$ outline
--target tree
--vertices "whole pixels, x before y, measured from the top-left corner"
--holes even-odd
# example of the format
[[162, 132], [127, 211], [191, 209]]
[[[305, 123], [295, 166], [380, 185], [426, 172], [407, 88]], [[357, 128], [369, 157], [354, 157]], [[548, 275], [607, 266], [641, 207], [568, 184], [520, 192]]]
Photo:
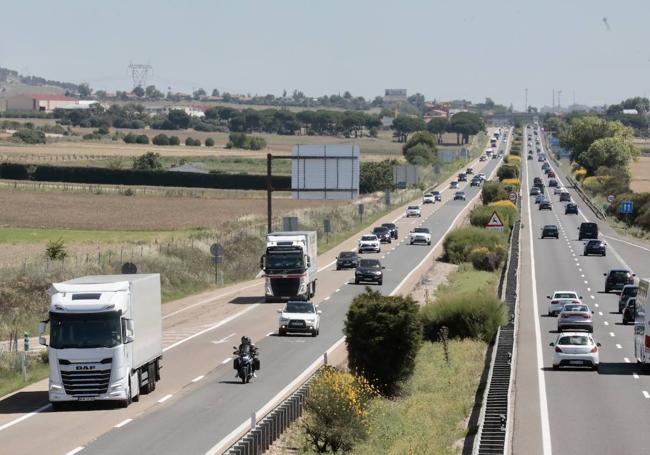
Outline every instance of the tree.
[[432, 134], [425, 131], [418, 131], [412, 135], [403, 147], [403, 154], [409, 163], [414, 165], [425, 166], [437, 163], [437, 151], [436, 146], [437, 138]]
[[363, 376], [384, 395], [394, 395], [399, 389], [399, 384], [412, 374], [415, 364], [415, 359], [422, 340], [422, 329], [419, 317], [419, 305], [409, 296], [385, 296], [378, 292], [367, 288], [365, 292], [354, 298], [347, 313], [344, 328], [348, 353], [348, 366], [353, 373]]
[[[586, 162], [586, 159], [581, 159], [579, 156], [588, 151], [589, 148], [596, 140], [605, 138], [619, 136], [625, 139], [630, 139], [632, 135], [632, 130], [624, 126], [621, 122], [608, 120], [593, 116], [585, 116], [572, 119], [569, 127], [561, 130], [559, 135], [561, 147], [571, 150], [571, 162]], [[598, 168], [598, 165], [588, 167], [594, 171]]]
[[163, 134], [159, 134], [155, 136], [154, 136], [152, 140], [153, 145], [165, 146], [170, 145], [169, 138], [167, 135]]
[[145, 95], [145, 91], [141, 86], [137, 86], [132, 90], [132, 94], [133, 94], [139, 98], [141, 98]]
[[449, 127], [449, 131], [453, 132], [457, 134], [457, 144], [461, 145], [461, 137], [463, 145], [469, 143], [469, 136], [477, 134], [481, 131], [485, 131], [485, 124], [482, 118], [478, 114], [469, 112], [459, 112], [451, 117]]
[[437, 135], [437, 143], [442, 145], [442, 137], [449, 127], [449, 121], [444, 117], [433, 117], [427, 125], [427, 130], [431, 133]]
[[133, 169], [144, 170], [158, 170], [163, 168], [161, 157], [159, 153], [152, 152], [148, 152], [138, 157], [134, 157], [133, 162]]
[[88, 98], [92, 94], [92, 90], [89, 85], [88, 83], [83, 83], [79, 85], [78, 90], [79, 96], [82, 98]]
[[398, 142], [406, 142], [408, 139], [408, 135], [416, 131], [420, 131], [425, 129], [424, 121], [420, 117], [404, 115], [399, 115], [393, 122], [393, 128], [395, 131], [395, 135], [397, 136]]
[[171, 109], [168, 114], [168, 119], [171, 129], [187, 129], [190, 123], [191, 118], [184, 110], [176, 109]]
[[162, 99], [164, 95], [163, 94], [162, 92], [156, 89], [155, 85], [150, 85], [145, 88], [145, 96], [150, 99]]
[[586, 169], [588, 175], [593, 175], [598, 168], [605, 167], [611, 169], [625, 169], [631, 160], [639, 155], [639, 152], [629, 139], [621, 136], [615, 136], [595, 140], [590, 146], [587, 151], [581, 154], [577, 158], [576, 163]]
[[213, 147], [215, 144], [215, 142], [213, 138], [209, 137], [205, 139], [205, 146], [208, 147]]
[[219, 90], [215, 88], [214, 90], [213, 88], [212, 95], [214, 97], [219, 97], [220, 95], [220, 94]]
[[393, 180], [393, 166], [397, 162], [393, 160], [383, 160], [379, 162], [367, 161], [361, 161], [360, 176], [360, 193], [364, 194], [387, 190], [391, 190], [395, 188]]
[[25, 143], [31, 144], [46, 143], [46, 136], [42, 131], [28, 128], [23, 128], [25, 129], [20, 129], [11, 136], [20, 140]]
[[179, 137], [175, 136], [170, 136], [169, 139], [169, 145], [174, 146], [176, 146], [180, 145], [180, 141]]
[[193, 98], [196, 100], [200, 99], [201, 97], [206, 96], [206, 92], [203, 88], [199, 88], [199, 89], [193, 92]]

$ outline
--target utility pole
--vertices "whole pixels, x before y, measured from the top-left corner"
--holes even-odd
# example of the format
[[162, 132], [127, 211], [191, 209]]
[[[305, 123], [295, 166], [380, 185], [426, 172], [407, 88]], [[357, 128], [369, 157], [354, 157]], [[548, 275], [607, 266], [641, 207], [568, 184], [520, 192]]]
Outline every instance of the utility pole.
[[552, 107], [552, 112], [554, 113], [556, 112], [555, 105], [555, 89], [553, 89]]
[[561, 110], [561, 98], [562, 90], [558, 90], [558, 96], [557, 101], [558, 111], [560, 114]]

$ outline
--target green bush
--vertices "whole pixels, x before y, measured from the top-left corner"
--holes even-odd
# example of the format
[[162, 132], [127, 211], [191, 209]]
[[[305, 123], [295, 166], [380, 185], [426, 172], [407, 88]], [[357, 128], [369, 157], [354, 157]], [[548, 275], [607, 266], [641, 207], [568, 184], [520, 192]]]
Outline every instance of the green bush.
[[176, 136], [170, 136], [169, 139], [169, 145], [173, 146], [177, 146], [180, 145], [180, 139]]
[[18, 139], [25, 143], [32, 144], [46, 143], [46, 138], [45, 134], [41, 131], [37, 130], [24, 128], [17, 131], [11, 136]]
[[482, 271], [489, 271], [487, 272], [495, 271], [499, 268], [507, 253], [506, 247], [498, 245], [492, 250], [484, 246], [478, 247], [471, 250], [469, 254], [469, 260], [476, 269]]
[[237, 148], [251, 150], [259, 150], [264, 149], [267, 145], [265, 139], [259, 136], [248, 136], [247, 134], [239, 132], [234, 132], [229, 134], [229, 141], [226, 145], [226, 148]]
[[159, 134], [155, 136], [154, 136], [151, 142], [155, 145], [163, 146], [167, 146], [170, 145], [170, 141], [168, 136], [165, 134]]
[[465, 262], [470, 262], [470, 255], [473, 250], [480, 247], [485, 247], [491, 252], [496, 252], [507, 249], [507, 242], [506, 235], [502, 232], [476, 227], [466, 227], [453, 230], [445, 238], [443, 244], [445, 259], [450, 262], [458, 264]]
[[132, 133], [128, 133], [123, 137], [123, 141], [126, 143], [149, 144], [149, 139], [147, 135], [141, 134], [143, 135], [137, 135]]
[[134, 157], [133, 162], [133, 169], [144, 170], [158, 170], [163, 168], [161, 157], [159, 153], [152, 152], [148, 152], [138, 157]]
[[205, 140], [205, 146], [208, 147], [213, 147], [215, 144], [215, 142], [213, 138], [209, 137]]
[[494, 182], [490, 181], [484, 183], [481, 192], [481, 198], [484, 205], [500, 200], [506, 200], [508, 197], [508, 193], [504, 187], [500, 182]]
[[478, 291], [480, 292], [456, 295], [447, 295], [437, 299], [435, 303], [425, 305], [421, 310], [421, 317], [424, 339], [431, 341], [438, 341], [441, 327], [448, 327], [448, 338], [471, 338], [491, 342], [496, 334], [499, 327], [507, 322], [507, 307], [495, 296], [489, 292]]
[[519, 167], [514, 165], [504, 164], [497, 171], [497, 175], [500, 180], [518, 178], [519, 176]]
[[367, 288], [365, 292], [355, 297], [347, 313], [344, 328], [348, 353], [348, 363], [350, 370], [356, 374], [362, 375], [384, 395], [394, 395], [399, 389], [399, 384], [413, 373], [415, 359], [421, 343], [421, 328], [418, 304], [409, 296], [385, 296], [378, 292]]
[[260, 150], [264, 149], [267, 145], [265, 139], [259, 136], [252, 136], [249, 141], [249, 146], [247, 147], [251, 150]]
[[191, 137], [187, 137], [185, 140], [185, 145], [188, 146], [199, 146], [201, 145], [201, 141], [199, 139], [195, 139]]

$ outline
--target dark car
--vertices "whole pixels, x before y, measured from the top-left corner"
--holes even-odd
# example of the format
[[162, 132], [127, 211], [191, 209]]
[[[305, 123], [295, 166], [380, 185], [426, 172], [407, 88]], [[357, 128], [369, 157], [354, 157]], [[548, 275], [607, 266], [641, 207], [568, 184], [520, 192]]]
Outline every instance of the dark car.
[[386, 227], [382, 226], [378, 226], [373, 229], [372, 234], [376, 235], [380, 241], [380, 243], [392, 243], [392, 239], [390, 230]]
[[583, 256], [587, 256], [591, 254], [606, 256], [606, 244], [604, 241], [597, 239], [593, 239], [586, 242], [584, 249]]
[[441, 201], [441, 193], [438, 191], [433, 191], [430, 193], [434, 196], [434, 200], [437, 201]]
[[531, 187], [530, 191], [530, 195], [532, 196], [536, 196], [541, 194], [541, 190], [537, 187]]
[[549, 169], [547, 172], [547, 177], [551, 178], [555, 178], [556, 176], [555, 172]]
[[358, 284], [362, 282], [373, 282], [382, 285], [383, 281], [383, 268], [379, 260], [375, 259], [361, 259], [355, 271], [355, 284]]
[[558, 187], [558, 183], [557, 180], [553, 179], [550, 179], [548, 183], [548, 186], [551, 187]]
[[618, 310], [620, 314], [625, 305], [627, 301], [630, 297], [637, 297], [639, 287], [635, 285], [627, 285], [623, 287], [620, 295], [618, 305]]
[[583, 222], [578, 229], [579, 231], [579, 236], [578, 240], [589, 239], [598, 239], [598, 227], [597, 223], [591, 222]]
[[529, 160], [533, 160], [533, 156], [532, 154], [528, 154], [528, 155], [527, 159]]
[[605, 287], [604, 292], [607, 293], [613, 290], [622, 290], [625, 285], [634, 284], [634, 278], [636, 275], [626, 269], [613, 269], [603, 275], [606, 276]]
[[473, 177], [470, 183], [470, 186], [473, 187], [477, 187], [481, 186], [482, 180], [478, 177]]
[[624, 307], [621, 312], [622, 312], [622, 324], [626, 325], [635, 321], [636, 297], [629, 297]]
[[541, 177], [534, 177], [533, 184], [535, 186], [539, 184], [541, 184], [543, 183]]
[[468, 175], [472, 175], [473, 173], [473, 168], [469, 167], [466, 170], [466, 174]]
[[381, 226], [388, 228], [390, 232], [392, 240], [393, 239], [398, 239], [398, 228], [396, 224], [392, 223], [383, 223]]
[[544, 200], [539, 203], [539, 210], [552, 210], [551, 202], [548, 200]]
[[458, 176], [458, 181], [461, 182], [465, 181], [467, 180], [466, 175], [465, 173], [459, 173]]
[[460, 200], [465, 201], [466, 199], [466, 195], [464, 191], [459, 191], [455, 192], [453, 200]]
[[[559, 198], [560, 202], [569, 202], [571, 201], [571, 197], [570, 193], [566, 192], [562, 192]], [[576, 207], [577, 209], [577, 206]]]
[[557, 226], [555, 225], [546, 225], [542, 228], [542, 232], [541, 237], [543, 239], [547, 237], [549, 237], [559, 239], [559, 230]]
[[340, 270], [346, 268], [355, 268], [358, 266], [359, 258], [358, 254], [353, 251], [344, 251], [339, 253], [336, 262], [336, 270]]
[[542, 164], [541, 168], [546, 171], [548, 169], [550, 169], [550, 164], [547, 162], [546, 162]]
[[573, 203], [568, 203], [565, 208], [565, 214], [574, 214], [578, 215], [578, 208], [577, 204]]

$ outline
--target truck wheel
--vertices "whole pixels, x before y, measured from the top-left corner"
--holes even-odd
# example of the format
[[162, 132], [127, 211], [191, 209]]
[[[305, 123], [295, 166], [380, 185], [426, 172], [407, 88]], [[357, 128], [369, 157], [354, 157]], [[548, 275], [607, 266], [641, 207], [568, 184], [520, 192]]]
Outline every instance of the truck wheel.
[[280, 337], [281, 336], [285, 336], [287, 332], [286, 331], [285, 329], [279, 329], [278, 333]]

